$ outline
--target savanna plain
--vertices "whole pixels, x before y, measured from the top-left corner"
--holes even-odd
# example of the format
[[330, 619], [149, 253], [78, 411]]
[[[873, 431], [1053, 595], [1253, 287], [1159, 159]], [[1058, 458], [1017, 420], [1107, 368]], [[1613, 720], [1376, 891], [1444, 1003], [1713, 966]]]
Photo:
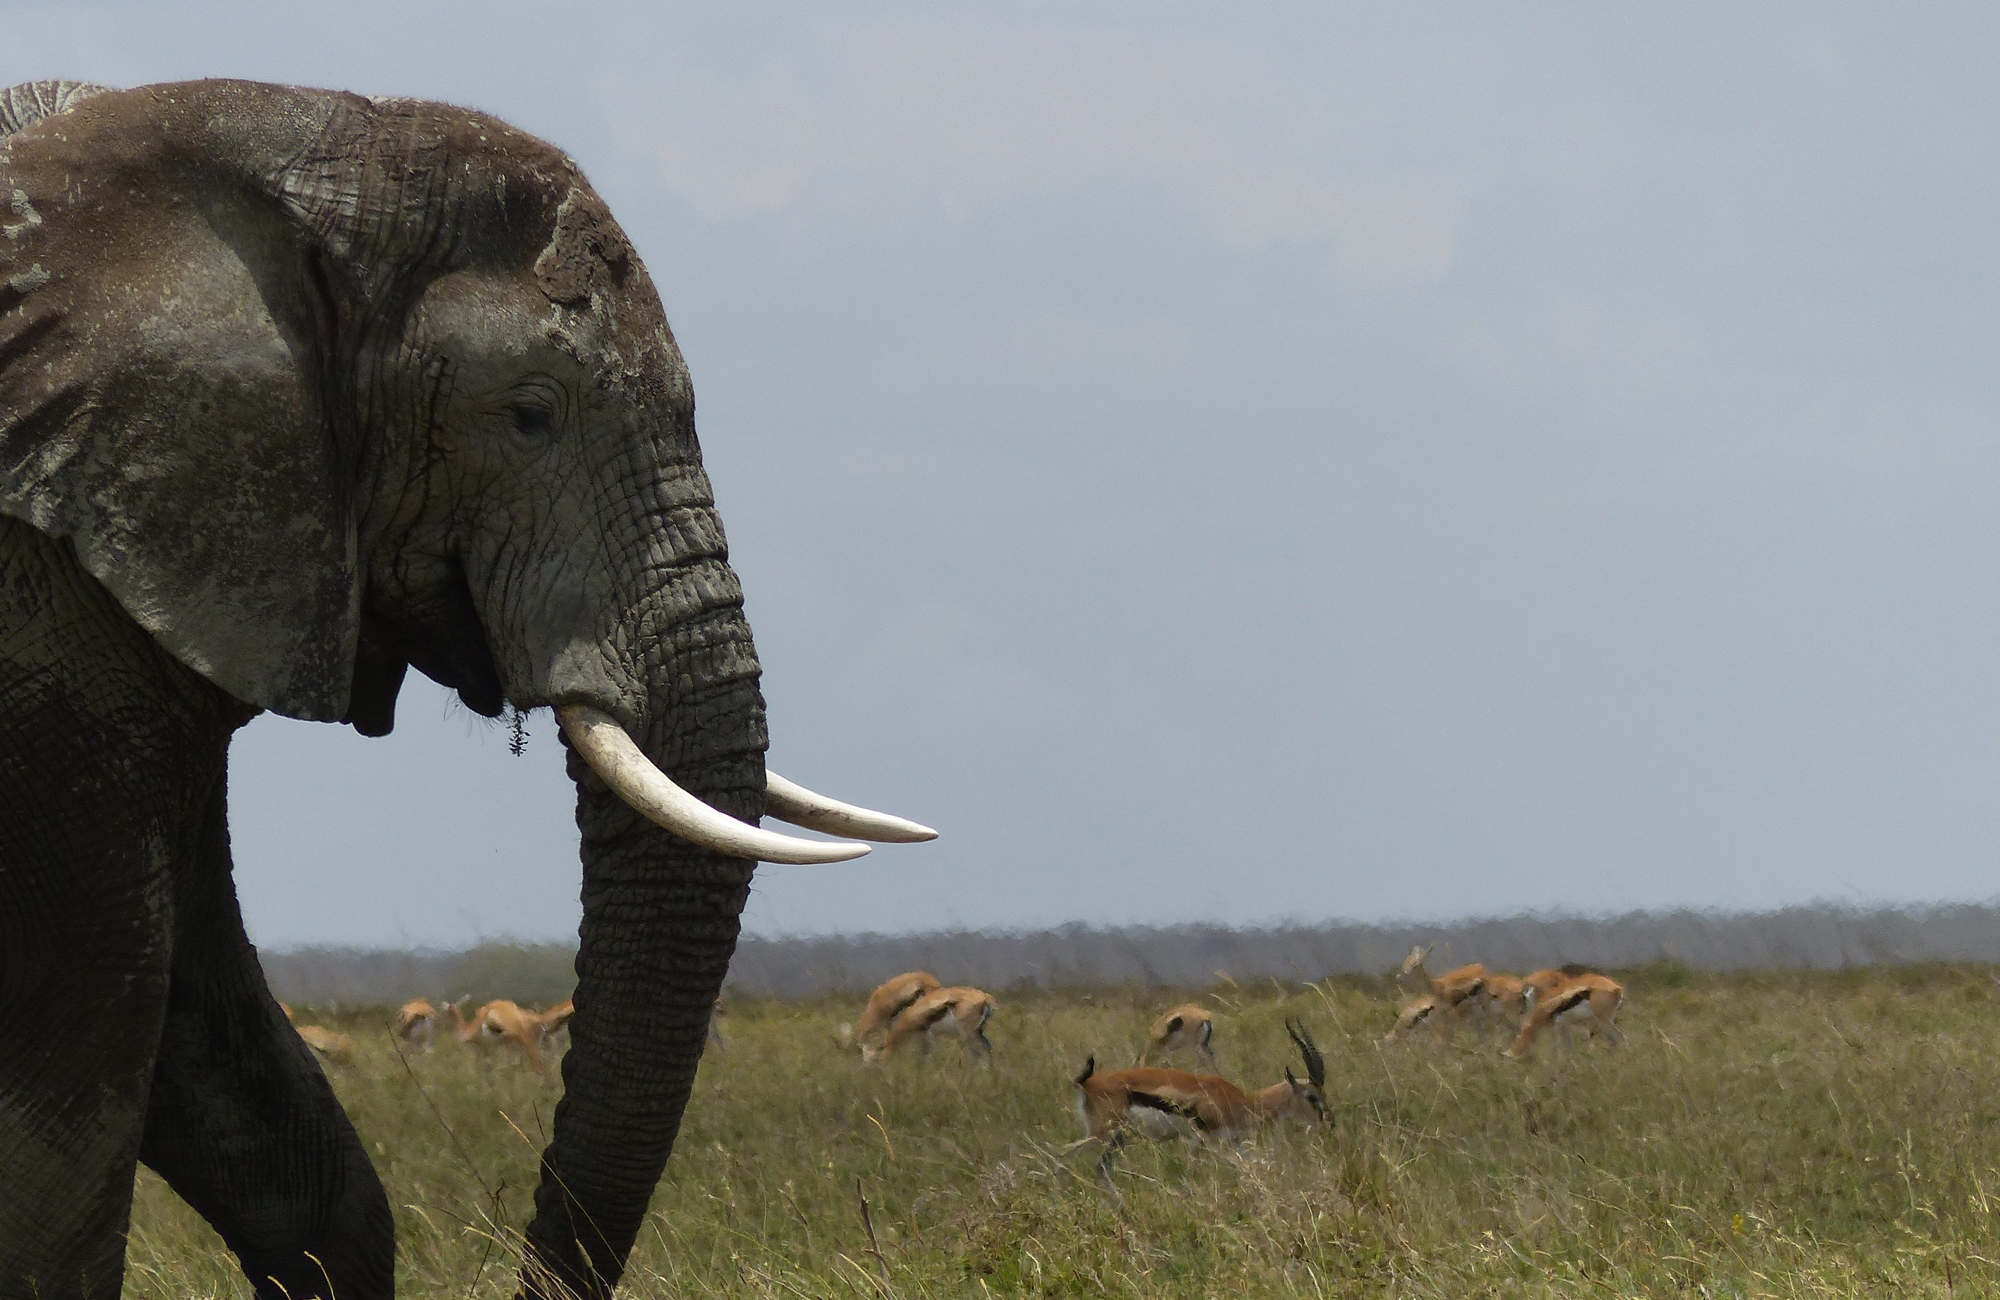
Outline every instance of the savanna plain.
[[[636, 1297], [1217, 1296], [1935, 1296], [2000, 1294], [2000, 988], [1985, 965], [1917, 965], [1818, 973], [1711, 975], [1665, 965], [1623, 972], [1625, 1045], [1561, 1053], [1546, 1039], [1527, 1063], [1502, 1059], [1499, 1031], [1381, 1044], [1404, 994], [1386, 979], [1182, 990], [998, 991], [991, 1065], [972, 1062], [953, 1042], [871, 1066], [835, 1046], [861, 999], [729, 1002], [723, 1048], [711, 1048], [622, 1292]], [[404, 1059], [390, 1037], [388, 1009], [299, 1009], [354, 1036], [354, 1059], [327, 1069], [382, 1174], [399, 1221], [399, 1294], [466, 1298], [512, 1295], [516, 1257], [511, 1241], [530, 1213], [539, 1150], [560, 1089], [504, 1057], [485, 1064], [455, 1042]], [[1081, 1134], [1071, 1079], [1093, 1053], [1102, 1069], [1132, 1064], [1151, 1016], [1188, 997], [1214, 1008], [1220, 1072], [1245, 1085], [1268, 1085], [1297, 1063], [1282, 1023], [1301, 1018], [1326, 1054], [1329, 1123], [1269, 1130], [1236, 1149], [1134, 1141], [1123, 1153], [1114, 1197], [1095, 1180], [1096, 1152], [1067, 1149]], [[125, 1294], [152, 1297], [251, 1294], [219, 1241], [151, 1173], [139, 1175]]]

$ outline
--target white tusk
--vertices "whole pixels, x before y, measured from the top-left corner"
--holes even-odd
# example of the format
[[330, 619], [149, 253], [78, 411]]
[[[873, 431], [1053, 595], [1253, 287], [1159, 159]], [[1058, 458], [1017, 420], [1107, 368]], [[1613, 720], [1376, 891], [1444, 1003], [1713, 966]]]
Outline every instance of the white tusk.
[[588, 766], [636, 811], [658, 825], [702, 847], [733, 856], [782, 864], [805, 864], [844, 861], [868, 854], [869, 846], [857, 843], [816, 841], [793, 837], [752, 826], [713, 808], [679, 787], [652, 763], [612, 717], [586, 704], [563, 704], [554, 709], [564, 731]]
[[938, 831], [909, 820], [837, 801], [818, 794], [767, 770], [766, 815], [810, 830], [885, 843], [914, 843], [937, 839]]

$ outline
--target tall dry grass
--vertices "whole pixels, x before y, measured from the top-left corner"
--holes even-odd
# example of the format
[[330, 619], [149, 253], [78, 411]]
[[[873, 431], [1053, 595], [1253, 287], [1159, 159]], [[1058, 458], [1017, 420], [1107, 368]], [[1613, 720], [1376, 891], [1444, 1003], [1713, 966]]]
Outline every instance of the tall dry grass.
[[[1135, 1143], [1125, 1151], [1115, 1199], [1093, 1182], [1095, 1153], [1065, 1149], [1080, 1133], [1070, 1078], [1087, 1054], [1110, 1066], [1136, 1057], [1148, 1017], [1189, 991], [1003, 994], [992, 1068], [972, 1064], [954, 1047], [872, 1068], [834, 1049], [837, 1026], [858, 1010], [847, 1001], [733, 1003], [726, 1047], [707, 1061], [625, 1288], [633, 1296], [1132, 1296], [1975, 1295], [2000, 1293], [1994, 1213], [2000, 1197], [2000, 1006], [1985, 967], [1915, 966], [1838, 973], [1713, 976], [1667, 967], [1629, 973], [1626, 1047], [1503, 1061], [1498, 1034], [1380, 1047], [1397, 995], [1384, 981], [1208, 989], [1223, 1073], [1250, 1084], [1277, 1080], [1288, 1059], [1283, 1019], [1304, 1017], [1327, 1053], [1332, 1124], [1271, 1132], [1235, 1151]], [[332, 1077], [380, 1168], [399, 1216], [402, 1294], [461, 1297], [512, 1294], [512, 1237], [529, 1213], [538, 1148], [558, 1091], [510, 1064], [481, 1065], [456, 1045], [403, 1065], [388, 1045], [386, 1011], [342, 1014], [359, 1053]], [[217, 1242], [150, 1174], [140, 1176], [127, 1293], [153, 1296], [249, 1294]]]

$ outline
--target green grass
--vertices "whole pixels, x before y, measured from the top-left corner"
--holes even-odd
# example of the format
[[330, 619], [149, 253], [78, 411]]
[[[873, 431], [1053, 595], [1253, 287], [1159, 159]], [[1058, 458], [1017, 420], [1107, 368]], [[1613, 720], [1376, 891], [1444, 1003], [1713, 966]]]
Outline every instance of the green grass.
[[[992, 1068], [973, 1065], [955, 1048], [870, 1068], [833, 1047], [837, 1025], [858, 1013], [858, 999], [731, 1003], [727, 1047], [705, 1061], [676, 1152], [631, 1265], [625, 1293], [638, 1296], [1160, 1296], [1979, 1295], [2000, 1293], [2000, 1005], [1984, 967], [1916, 966], [1821, 975], [1706, 976], [1667, 966], [1627, 974], [1626, 1046], [1516, 1063], [1498, 1057], [1498, 1036], [1378, 1047], [1398, 1000], [1386, 981], [1211, 990], [1222, 1073], [1250, 1085], [1275, 1082], [1288, 1060], [1283, 1018], [1303, 1016], [1327, 1053], [1332, 1125], [1271, 1131], [1238, 1151], [1135, 1142], [1125, 1151], [1118, 1202], [1093, 1182], [1095, 1153], [1064, 1150], [1080, 1133], [1070, 1078], [1091, 1052], [1106, 1066], [1130, 1063], [1147, 1020], [1186, 991], [1001, 994]], [[454, 1044], [404, 1067], [390, 1048], [383, 1010], [337, 1017], [358, 1041], [357, 1061], [330, 1072], [385, 1180], [399, 1220], [402, 1295], [510, 1296], [515, 1258], [507, 1243], [529, 1214], [538, 1150], [557, 1092], [517, 1067], [482, 1068]], [[139, 1176], [128, 1295], [249, 1295], [220, 1244], [154, 1176]], [[865, 1191], [889, 1282], [881, 1282], [862, 1221], [856, 1184]]]

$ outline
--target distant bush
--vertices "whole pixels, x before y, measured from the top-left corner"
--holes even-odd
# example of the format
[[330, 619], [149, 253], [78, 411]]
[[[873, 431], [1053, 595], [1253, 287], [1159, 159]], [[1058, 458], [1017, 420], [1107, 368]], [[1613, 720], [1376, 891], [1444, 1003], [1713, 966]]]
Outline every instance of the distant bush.
[[447, 997], [469, 996], [475, 1003], [494, 998], [506, 998], [524, 1004], [550, 1005], [569, 997], [576, 983], [574, 970], [575, 946], [558, 944], [530, 944], [508, 941], [486, 942], [460, 956], [448, 982]]
[[1000, 990], [1023, 982], [1050, 988], [1098, 988], [1130, 985], [1203, 988], [1223, 977], [1237, 981], [1316, 981], [1335, 975], [1379, 975], [1397, 965], [1413, 945], [1436, 943], [1433, 970], [1478, 960], [1497, 970], [1524, 971], [1578, 962], [1603, 970], [1645, 968], [1657, 986], [1687, 979], [1688, 971], [1831, 970], [1936, 961], [2000, 961], [2000, 904], [1956, 904], [1921, 908], [1862, 910], [1832, 905], [1799, 906], [1765, 913], [1637, 912], [1607, 917], [1532, 914], [1429, 924], [1415, 922], [1291, 924], [1235, 929], [1216, 926], [1093, 928], [1080, 925], [1026, 933], [973, 932], [743, 939], [731, 968], [730, 988], [767, 996], [796, 997], [829, 990], [861, 991], [902, 970], [931, 969], [942, 978]]
[[1632, 970], [1630, 983], [1647, 989], [1687, 987], [1694, 979], [1696, 973], [1680, 960], [1664, 959]]
[[467, 951], [397, 950], [323, 946], [260, 955], [271, 988], [279, 999], [306, 1005], [397, 1005], [415, 996], [449, 1000], [467, 996], [474, 1005], [499, 997], [526, 1004], [550, 1005], [569, 996], [574, 986], [574, 945], [502, 939], [484, 942]]
[[[1413, 944], [1435, 944], [1434, 970], [1476, 960], [1498, 970], [1524, 971], [1571, 962], [1630, 972], [1657, 988], [1682, 986], [1697, 972], [1907, 967], [1910, 979], [1931, 978], [1916, 967], [1935, 962], [2000, 962], [2000, 904], [1959, 904], [1921, 908], [1862, 910], [1822, 904], [1751, 914], [1687, 911], [1600, 916], [1530, 915], [1429, 924], [1334, 922], [1234, 929], [1217, 926], [1097, 928], [1075, 925], [1045, 931], [743, 938], [732, 966], [728, 988], [737, 995], [788, 999], [864, 991], [901, 970], [930, 969], [946, 980], [994, 990], [1209, 986], [1219, 980], [1305, 982], [1336, 976], [1378, 976], [1398, 964]], [[288, 1002], [395, 1004], [413, 996], [504, 997], [546, 1005], [570, 994], [574, 945], [499, 940], [460, 953], [317, 947], [263, 956], [272, 989]]]

